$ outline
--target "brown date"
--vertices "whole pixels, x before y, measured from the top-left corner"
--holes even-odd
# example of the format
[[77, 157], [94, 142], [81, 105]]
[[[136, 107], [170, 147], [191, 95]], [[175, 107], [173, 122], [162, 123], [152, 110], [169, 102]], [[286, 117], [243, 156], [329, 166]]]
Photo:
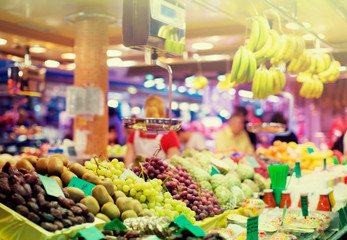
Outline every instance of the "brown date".
[[30, 198], [32, 195], [32, 190], [30, 185], [26, 183], [26, 184], [23, 185], [24, 188], [26, 192], [26, 196], [24, 197]]
[[58, 197], [58, 202], [61, 206], [66, 208], [68, 209], [72, 208], [70, 207], [72, 206], [70, 201], [68, 200], [70, 199], [67, 199], [61, 196]]
[[64, 226], [62, 222], [57, 220], [55, 222], [54, 220], [54, 225], [57, 226], [57, 229], [60, 230], [64, 228]]
[[20, 195], [17, 193], [16, 193], [12, 195], [11, 198], [14, 202], [16, 206], [17, 205], [24, 205], [26, 202], [24, 198]]
[[27, 216], [28, 219], [33, 222], [37, 224], [41, 221], [40, 217], [36, 214], [32, 212], [29, 212]]
[[29, 211], [27, 207], [22, 205], [17, 205], [16, 208], [16, 212], [17, 212], [22, 215], [26, 217], [29, 213]]
[[40, 226], [48, 231], [53, 232], [57, 230], [58, 228], [57, 226], [52, 223], [48, 222], [42, 222], [40, 225]]
[[33, 202], [28, 202], [27, 205], [30, 210], [36, 213], [38, 213], [40, 210], [39, 206], [35, 203]]
[[74, 214], [80, 216], [78, 215], [82, 215], [83, 212], [81, 208], [77, 206], [73, 206], [72, 205], [71, 210]]
[[33, 191], [37, 194], [42, 193], [44, 195], [46, 194], [45, 190], [40, 186], [41, 185], [35, 184], [33, 188]]
[[9, 194], [11, 193], [11, 189], [8, 178], [3, 178], [5, 177], [1, 178], [0, 179], [0, 192], [4, 194]]
[[53, 215], [50, 214], [45, 212], [40, 212], [40, 215], [43, 221], [50, 222], [54, 222], [55, 219], [54, 219]]
[[64, 226], [64, 228], [68, 228], [72, 226], [73, 225], [71, 221], [68, 219], [63, 219], [62, 222]]
[[61, 219], [63, 219], [62, 212], [59, 210], [55, 208], [52, 208], [51, 211], [50, 210], [52, 217], [53, 215], [55, 219], [63, 220]]
[[93, 222], [94, 222], [95, 218], [93, 214], [89, 212], [86, 216], [85, 219], [86, 217], [86, 222], [90, 223]]
[[89, 211], [87, 207], [83, 204], [81, 203], [77, 203], [76, 206], [82, 209], [82, 214], [85, 215], [89, 213]]

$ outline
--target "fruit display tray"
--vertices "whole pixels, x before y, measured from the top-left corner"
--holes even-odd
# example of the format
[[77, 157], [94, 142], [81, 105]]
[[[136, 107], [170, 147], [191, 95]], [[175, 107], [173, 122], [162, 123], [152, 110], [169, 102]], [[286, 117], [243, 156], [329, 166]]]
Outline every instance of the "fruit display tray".
[[178, 119], [164, 118], [123, 118], [122, 120], [125, 128], [130, 129], [141, 130], [146, 131], [147, 134], [153, 134], [151, 135], [160, 134], [164, 134], [169, 132], [170, 131], [178, 131], [181, 127], [182, 120]]
[[101, 230], [105, 222], [97, 217], [93, 223], [87, 223], [78, 225], [65, 229], [54, 232], [49, 232], [19, 214], [13, 210], [4, 205], [0, 203], [0, 240], [21, 240], [25, 239], [46, 240], [67, 240], [73, 237], [80, 230], [94, 226]]

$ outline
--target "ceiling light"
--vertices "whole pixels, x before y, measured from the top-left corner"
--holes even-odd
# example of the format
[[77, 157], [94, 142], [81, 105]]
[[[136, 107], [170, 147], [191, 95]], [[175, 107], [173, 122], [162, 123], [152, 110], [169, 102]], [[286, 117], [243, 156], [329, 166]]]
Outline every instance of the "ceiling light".
[[107, 105], [112, 108], [117, 108], [119, 104], [120, 103], [116, 100], [108, 100]]
[[271, 94], [268, 98], [268, 101], [272, 102], [277, 103], [280, 101], [280, 98], [276, 96], [272, 95]]
[[204, 91], [205, 90], [202, 89], [198, 90], [198, 94], [202, 96], [203, 94], [204, 96]]
[[62, 55], [61, 53], [61, 58], [64, 59], [72, 60], [75, 59], [75, 55], [76, 57], [75, 53], [63, 53]]
[[196, 94], [197, 91], [195, 90], [197, 89], [191, 88], [188, 90], [188, 93], [192, 95], [195, 94]]
[[294, 30], [298, 30], [300, 28], [298, 24], [294, 22], [289, 22], [285, 24], [285, 26], [287, 29]]
[[107, 65], [110, 67], [120, 66], [122, 63], [123, 62], [122, 59], [118, 58], [109, 58], [111, 59], [107, 59]]
[[177, 85], [176, 84], [172, 84], [172, 91], [176, 91], [177, 89]]
[[122, 61], [119, 66], [120, 67], [129, 67], [134, 66], [138, 63], [136, 61], [128, 60], [124, 61]]
[[107, 56], [110, 57], [118, 57], [122, 55], [122, 52], [118, 50], [107, 50]]
[[165, 85], [166, 87], [165, 83], [160, 83], [156, 84], [156, 89], [159, 90], [165, 89]]
[[193, 112], [198, 112], [200, 108], [198, 104], [197, 103], [193, 103], [189, 105], [189, 110]]
[[190, 109], [189, 108], [189, 104], [187, 102], [183, 102], [179, 104], [179, 109], [183, 111], [186, 110]]
[[154, 80], [148, 80], [144, 82], [144, 87], [146, 88], [150, 88], [154, 86], [155, 85]]
[[230, 90], [229, 88], [229, 93], [230, 95], [234, 95], [236, 92], [237, 91], [233, 88], [231, 88]]
[[311, 24], [307, 22], [302, 22], [303, 26], [306, 28], [310, 28], [311, 26]]
[[5, 39], [0, 38], [0, 45], [6, 45], [7, 44], [7, 40]]
[[226, 76], [224, 75], [218, 75], [217, 78], [218, 81], [224, 81], [226, 78]]
[[178, 103], [174, 101], [171, 103], [171, 109], [173, 110], [177, 110], [178, 108]]
[[52, 60], [46, 60], [44, 64], [46, 65], [44, 66], [51, 68], [55, 68], [59, 67], [60, 63], [58, 61]]
[[140, 114], [141, 110], [137, 105], [135, 108], [134, 106], [131, 110], [131, 113], [135, 115]]
[[245, 90], [240, 90], [238, 93], [239, 96], [241, 97], [252, 98], [253, 96], [253, 92]]
[[219, 115], [224, 118], [226, 119], [230, 117], [230, 112], [224, 109], [220, 111]]
[[164, 83], [164, 78], [155, 78], [154, 80], [155, 84], [159, 84]]
[[135, 94], [139, 91], [136, 90], [138, 89], [133, 86], [129, 86], [127, 89], [128, 93], [131, 94]]
[[37, 45], [35, 46], [30, 47], [30, 52], [33, 53], [45, 53], [46, 52], [46, 48], [41, 47]]
[[179, 86], [178, 88], [178, 92], [183, 93], [186, 91], [186, 87], [184, 86]]
[[347, 70], [347, 67], [345, 66], [340, 66], [339, 69], [340, 72], [345, 71]]
[[205, 42], [202, 42], [198, 43], [194, 43], [192, 44], [192, 48], [196, 50], [207, 50], [212, 49], [214, 45], [211, 43]]
[[74, 63], [69, 63], [71, 64], [66, 64], [66, 70], [74, 70], [76, 66], [76, 64]]
[[305, 40], [312, 41], [316, 39], [316, 37], [314, 35], [310, 34], [306, 34], [301, 37]]

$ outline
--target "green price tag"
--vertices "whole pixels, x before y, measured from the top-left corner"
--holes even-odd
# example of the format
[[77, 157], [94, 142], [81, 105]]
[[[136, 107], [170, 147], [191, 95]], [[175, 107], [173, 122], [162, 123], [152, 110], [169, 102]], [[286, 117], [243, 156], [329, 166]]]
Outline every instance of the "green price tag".
[[257, 168], [261, 166], [259, 164], [254, 157], [250, 156], [247, 156], [243, 158], [245, 159], [245, 160], [252, 165], [253, 168]]
[[287, 202], [285, 202], [285, 203], [282, 216], [281, 222], [281, 226], [283, 226], [284, 222], [287, 209]]
[[75, 177], [73, 177], [69, 183], [67, 187], [75, 187], [81, 189], [85, 194], [85, 196], [91, 196], [92, 194], [92, 190], [95, 186], [95, 185], [79, 178]]
[[310, 154], [314, 152], [314, 149], [312, 148], [307, 148], [308, 153]]
[[258, 240], [258, 224], [259, 226], [258, 216], [256, 216], [247, 219], [247, 240]]
[[300, 178], [302, 175], [301, 176], [301, 171], [300, 162], [296, 162], [295, 164], [295, 168], [296, 178]]
[[301, 196], [301, 207], [303, 216], [306, 217], [308, 216], [308, 197], [306, 196]]
[[67, 151], [69, 156], [77, 156], [77, 154], [74, 146], [69, 146], [68, 148], [67, 146]]
[[327, 170], [326, 159], [325, 157], [323, 161], [324, 169], [325, 170]]
[[347, 221], [344, 211], [344, 209], [342, 208], [338, 210], [340, 222], [340, 224], [342, 228], [347, 225]]
[[99, 240], [104, 238], [105, 237], [97, 228], [93, 226], [94, 227], [86, 228], [84, 229], [79, 231], [72, 239], [74, 239], [78, 237], [83, 237], [87, 240]]
[[45, 189], [47, 194], [51, 196], [57, 197], [62, 196], [65, 198], [64, 194], [62, 191], [62, 190], [55, 179], [50, 178], [39, 174], [39, 177]]
[[118, 231], [127, 229], [126, 226], [118, 219], [116, 218], [114, 219], [110, 222], [104, 225], [103, 230], [114, 230], [112, 229], [118, 230]]
[[129, 169], [126, 169], [120, 176], [120, 178], [126, 179], [126, 176], [130, 174], [134, 176], [138, 179], [139, 178], [134, 172]]
[[212, 166], [211, 175], [212, 176], [216, 174], [220, 174], [220, 173], [216, 168]]
[[198, 237], [202, 237], [206, 235], [206, 234], [199, 226], [195, 226], [183, 215], [181, 215], [179, 216], [172, 221], [180, 228], [180, 231], [182, 231], [186, 229], [191, 232], [194, 236]]

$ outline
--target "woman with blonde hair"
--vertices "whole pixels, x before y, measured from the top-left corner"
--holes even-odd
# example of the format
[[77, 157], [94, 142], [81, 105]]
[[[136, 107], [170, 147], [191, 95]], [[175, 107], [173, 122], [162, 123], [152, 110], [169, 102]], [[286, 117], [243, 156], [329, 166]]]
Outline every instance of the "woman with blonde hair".
[[[136, 155], [141, 154], [147, 156], [151, 156], [160, 148], [161, 149], [158, 154], [157, 157], [161, 159], [168, 159], [175, 155], [179, 155], [179, 150], [180, 146], [177, 134], [176, 132], [172, 131], [166, 134], [152, 135], [147, 135], [144, 131], [134, 130], [130, 133], [127, 143], [127, 151], [124, 160], [125, 167], [130, 167], [134, 160]], [[146, 118], [166, 118], [166, 112], [164, 103], [161, 97], [157, 96], [151, 96], [147, 98], [144, 106]]]

